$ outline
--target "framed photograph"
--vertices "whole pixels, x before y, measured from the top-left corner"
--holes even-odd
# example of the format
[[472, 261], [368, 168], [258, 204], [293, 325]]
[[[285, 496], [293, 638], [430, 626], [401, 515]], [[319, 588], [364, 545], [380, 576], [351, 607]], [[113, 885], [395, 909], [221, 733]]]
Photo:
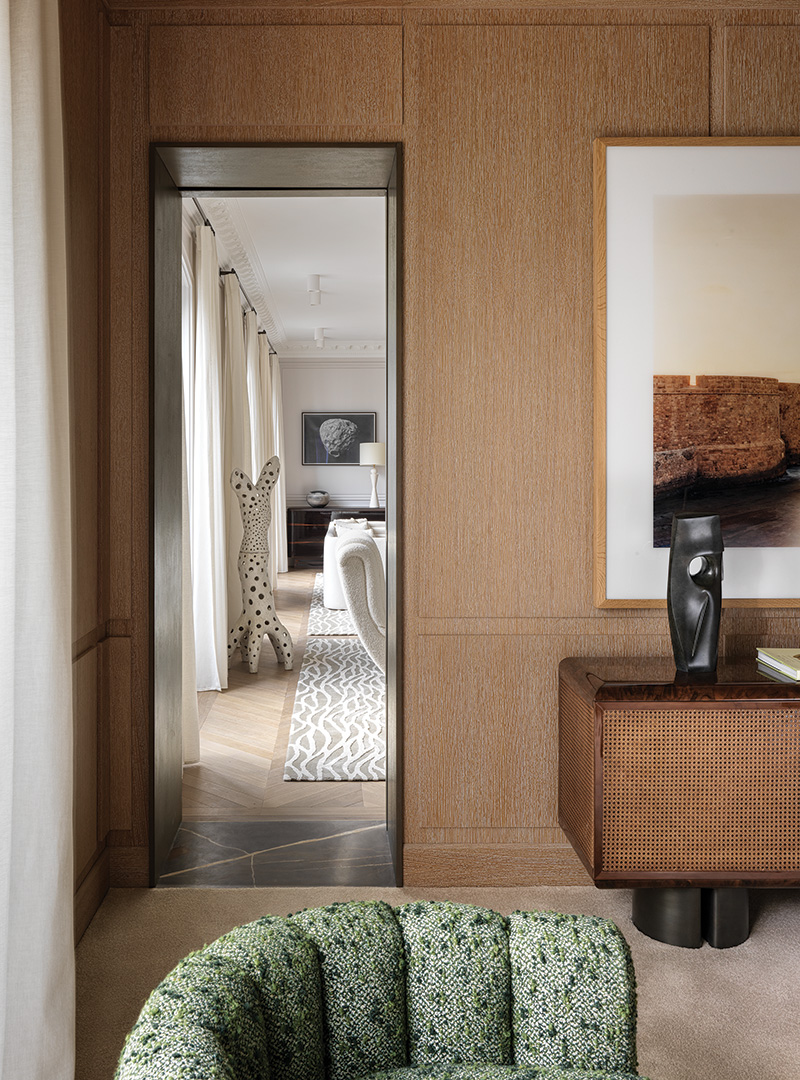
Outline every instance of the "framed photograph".
[[736, 606], [800, 607], [800, 184], [800, 138], [752, 139], [602, 139], [595, 142], [594, 173], [594, 601], [598, 607], [634, 608], [664, 606], [672, 516], [679, 511], [719, 514], [725, 543], [723, 603]]
[[376, 442], [376, 412], [334, 412], [320, 413], [302, 412], [302, 465], [360, 465], [359, 447], [362, 442]]

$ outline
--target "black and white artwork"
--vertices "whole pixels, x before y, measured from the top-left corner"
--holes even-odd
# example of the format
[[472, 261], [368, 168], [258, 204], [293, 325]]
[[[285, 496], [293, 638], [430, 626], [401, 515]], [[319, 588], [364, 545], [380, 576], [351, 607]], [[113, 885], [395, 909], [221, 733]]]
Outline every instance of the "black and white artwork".
[[319, 413], [303, 412], [302, 417], [303, 441], [302, 465], [360, 465], [359, 445], [366, 442], [375, 442], [376, 426], [376, 412], [357, 412]]

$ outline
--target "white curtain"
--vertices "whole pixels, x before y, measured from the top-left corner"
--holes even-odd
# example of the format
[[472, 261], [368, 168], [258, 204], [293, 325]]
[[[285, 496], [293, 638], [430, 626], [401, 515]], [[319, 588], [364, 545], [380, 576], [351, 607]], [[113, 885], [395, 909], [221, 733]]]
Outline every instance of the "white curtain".
[[241, 297], [238, 280], [235, 274], [229, 273], [224, 278], [225, 339], [224, 361], [226, 380], [225, 445], [224, 469], [227, 515], [227, 560], [228, 626], [232, 627], [242, 611], [242, 592], [238, 571], [238, 559], [243, 533], [239, 501], [229, 482], [234, 468], [249, 472], [252, 465], [249, 406], [247, 396], [247, 377]]
[[225, 386], [222, 358], [222, 318], [218, 260], [215, 237], [208, 226], [198, 226], [196, 233], [195, 268], [195, 339], [192, 489], [190, 510], [195, 653], [198, 690], [216, 690], [227, 688], [227, 624], [226, 498], [227, 482], [224, 476]]
[[182, 253], [182, 366], [183, 406], [182, 425], [183, 435], [182, 458], [182, 727], [184, 764], [196, 764], [200, 758], [196, 668], [194, 642], [194, 623], [191, 568], [191, 520], [190, 495], [192, 475], [193, 431], [195, 308], [194, 264], [194, 232], [189, 221], [184, 221]]
[[[225, 273], [221, 290], [218, 285], [218, 254], [212, 230], [207, 226], [197, 227], [193, 276], [184, 265], [184, 366], [185, 424], [191, 541], [190, 561], [184, 563], [184, 573], [191, 572], [197, 690], [227, 689], [227, 632], [241, 612], [242, 597], [238, 571], [238, 557], [243, 531], [238, 500], [229, 482], [233, 469], [242, 469], [256, 480], [265, 462], [276, 453], [284, 464], [283, 427], [280, 374], [277, 357], [270, 357], [267, 336], [258, 332], [257, 316], [252, 310], [243, 315], [239, 281], [234, 273]], [[286, 528], [286, 490], [283, 470], [274, 490], [270, 538], [272, 586], [278, 572], [288, 570]], [[184, 761], [196, 760], [196, 703], [184, 710]], [[184, 649], [185, 706], [188, 696], [190, 655]], [[184, 242], [184, 263], [189, 245]]]
[[281, 463], [281, 471], [278, 483], [273, 490], [272, 515], [272, 560], [278, 573], [288, 572], [288, 553], [286, 519], [286, 492], [284, 430], [280, 363], [277, 355], [272, 354], [271, 361], [272, 402], [274, 451], [279, 456]]
[[260, 341], [255, 310], [249, 309], [245, 314], [244, 325], [247, 383], [247, 395], [250, 425], [251, 443], [251, 463], [248, 472], [255, 483], [269, 455], [266, 451], [266, 445], [264, 426], [264, 405], [259, 374], [259, 361]]
[[5, 699], [0, 715], [0, 1075], [5, 1080], [70, 1080], [74, 1070], [74, 989], [72, 804], [73, 800], [71, 554], [64, 168], [62, 148], [58, 6], [55, 0], [0, 0], [0, 196], [5, 213], [0, 239], [0, 515], [0, 677]]
[[[263, 412], [262, 422], [263, 426], [264, 462], [277, 453], [274, 437], [271, 362], [268, 339], [264, 333], [259, 337], [259, 386]], [[277, 486], [273, 490], [271, 509], [272, 515], [270, 530], [270, 583], [273, 591], [276, 587], [277, 575], [276, 538], [276, 512]]]

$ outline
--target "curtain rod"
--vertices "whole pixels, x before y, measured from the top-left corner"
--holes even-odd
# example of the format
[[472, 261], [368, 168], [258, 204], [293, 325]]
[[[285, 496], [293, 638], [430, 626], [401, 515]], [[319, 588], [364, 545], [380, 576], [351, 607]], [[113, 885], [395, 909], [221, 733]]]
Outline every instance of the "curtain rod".
[[250, 309], [254, 314], [258, 314], [254, 306], [250, 300], [240, 280], [238, 273], [234, 267], [229, 270], [224, 270], [220, 269], [219, 274], [221, 276], [226, 276], [232, 274], [236, 277], [239, 288]]
[[[224, 270], [220, 269], [219, 274], [223, 276], [233, 273], [236, 277], [239, 288], [252, 312], [258, 316], [258, 312], [246, 292], [243, 286], [240, 278], [235, 268], [228, 270]], [[197, 198], [192, 195], [192, 199], [205, 225], [211, 229], [213, 235], [216, 236], [213, 226], [200, 205]], [[276, 354], [276, 351], [268, 340], [270, 354]], [[259, 334], [266, 334], [266, 331], [260, 329]]]
[[[277, 356], [277, 349], [273, 349], [272, 343], [268, 337], [267, 339], [267, 344], [270, 348], [270, 356]], [[263, 334], [263, 336], [267, 337], [267, 330], [259, 330], [258, 334]]]

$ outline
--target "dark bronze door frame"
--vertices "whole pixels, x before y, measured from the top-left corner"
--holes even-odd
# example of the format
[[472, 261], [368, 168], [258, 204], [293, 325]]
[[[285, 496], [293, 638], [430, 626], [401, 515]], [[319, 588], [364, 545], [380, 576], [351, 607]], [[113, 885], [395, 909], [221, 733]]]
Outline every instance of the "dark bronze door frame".
[[181, 329], [180, 320], [181, 198], [187, 196], [239, 197], [306, 193], [373, 194], [387, 197], [387, 615], [387, 826], [397, 885], [402, 885], [402, 683], [400, 498], [401, 208], [400, 147], [395, 145], [235, 146], [153, 146], [151, 150], [151, 505], [152, 521], [151, 570], [153, 614], [150, 649], [151, 701], [150, 878], [154, 886], [181, 822], [182, 754], [181, 719]]

